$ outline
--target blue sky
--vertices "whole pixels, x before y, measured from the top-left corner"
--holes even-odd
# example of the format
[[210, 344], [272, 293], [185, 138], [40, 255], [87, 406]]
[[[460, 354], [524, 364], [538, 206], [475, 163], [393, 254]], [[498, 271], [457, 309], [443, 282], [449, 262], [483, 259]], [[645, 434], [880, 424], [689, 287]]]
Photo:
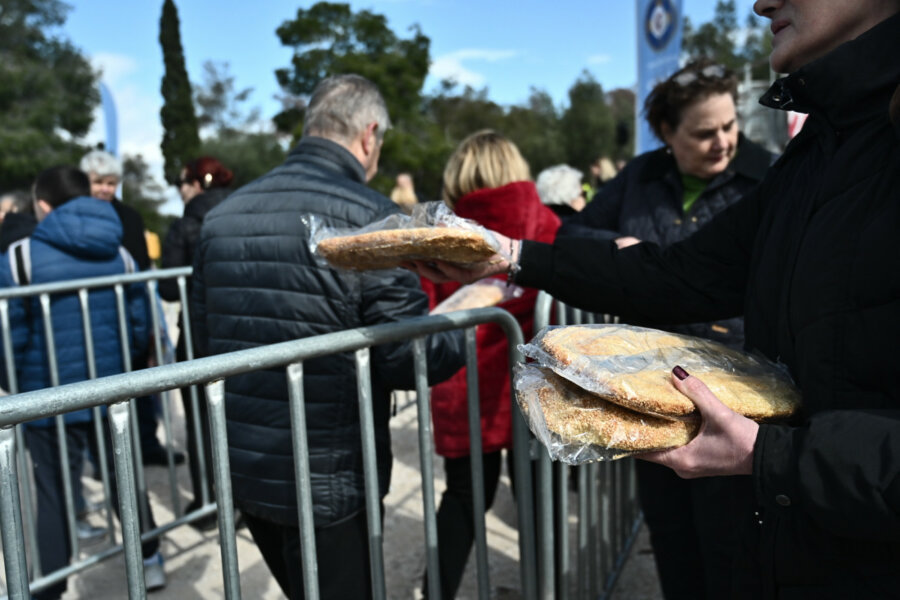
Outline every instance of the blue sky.
[[[487, 87], [490, 99], [502, 104], [520, 103], [528, 97], [531, 86], [548, 91], [559, 106], [565, 103], [567, 90], [583, 70], [587, 70], [607, 89], [636, 85], [635, 1], [631, 0], [564, 0], [554, 3], [536, 0], [384, 0], [377, 2], [349, 2], [354, 10], [367, 9], [386, 15], [390, 27], [401, 37], [407, 37], [409, 27], [417, 23], [431, 40], [432, 67], [424, 89], [431, 90], [441, 78], [451, 77], [478, 88]], [[162, 181], [161, 170], [159, 110], [162, 100], [159, 90], [163, 69], [158, 30], [162, 1], [68, 0], [72, 7], [62, 31], [103, 73], [103, 80], [115, 98], [119, 120], [119, 149], [126, 154], [141, 154], [151, 166], [152, 174]], [[204, 61], [226, 62], [238, 88], [254, 88], [248, 106], [259, 106], [263, 117], [270, 117], [279, 110], [274, 69], [289, 66], [291, 49], [281, 46], [274, 30], [284, 21], [294, 18], [298, 6], [308, 7], [313, 3], [279, 0], [176, 0], [188, 73], [193, 82], [201, 82]], [[713, 15], [715, 0], [683, 0], [684, 10], [695, 24], [708, 21]], [[181, 214], [181, 202], [171, 187], [164, 213]], [[737, 0], [741, 22], [752, 6], [750, 0]], [[102, 140], [102, 123], [99, 119], [89, 142]]]

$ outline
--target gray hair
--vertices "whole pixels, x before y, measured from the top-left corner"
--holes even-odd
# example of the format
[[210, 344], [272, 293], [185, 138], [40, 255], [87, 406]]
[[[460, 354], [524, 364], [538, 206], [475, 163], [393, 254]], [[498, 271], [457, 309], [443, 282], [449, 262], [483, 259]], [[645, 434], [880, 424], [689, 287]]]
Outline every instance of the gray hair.
[[376, 85], [364, 77], [353, 74], [331, 76], [321, 81], [314, 90], [305, 112], [303, 137], [310, 136], [324, 137], [348, 145], [372, 122], [377, 123], [376, 135], [379, 142], [383, 139], [384, 133], [392, 126], [385, 102]]
[[20, 213], [26, 213], [31, 211], [33, 207], [31, 194], [23, 190], [14, 190], [0, 195], [0, 206], [3, 203], [8, 201], [10, 204], [10, 208], [9, 212]]
[[570, 205], [582, 193], [581, 182], [583, 176], [582, 172], [568, 165], [562, 164], [547, 168], [538, 175], [536, 182], [537, 192], [542, 202], [546, 205]]
[[79, 165], [80, 169], [89, 175], [93, 174], [97, 176], [114, 176], [121, 180], [123, 172], [122, 163], [114, 156], [108, 152], [101, 150], [93, 150], [85, 155], [81, 160]]

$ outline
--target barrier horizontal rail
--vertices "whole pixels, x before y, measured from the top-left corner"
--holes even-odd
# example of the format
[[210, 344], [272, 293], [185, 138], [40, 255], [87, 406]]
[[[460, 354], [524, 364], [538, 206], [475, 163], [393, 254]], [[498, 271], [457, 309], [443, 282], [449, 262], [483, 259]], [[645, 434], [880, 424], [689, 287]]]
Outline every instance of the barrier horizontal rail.
[[[412, 337], [468, 327], [488, 322], [500, 325], [507, 334], [518, 329], [518, 324], [510, 314], [500, 309], [489, 308], [468, 310], [440, 315], [414, 318], [394, 323], [382, 324], [325, 334], [311, 338], [290, 341], [167, 365], [152, 367], [129, 373], [108, 376], [101, 379], [68, 384], [60, 387], [24, 392], [17, 395], [15, 403], [0, 403], [0, 427], [8, 427], [18, 423], [91, 407], [97, 404], [106, 404], [206, 382], [258, 370], [278, 367], [339, 352], [347, 352], [374, 345], [394, 342]], [[517, 337], [521, 339], [520, 329]]]

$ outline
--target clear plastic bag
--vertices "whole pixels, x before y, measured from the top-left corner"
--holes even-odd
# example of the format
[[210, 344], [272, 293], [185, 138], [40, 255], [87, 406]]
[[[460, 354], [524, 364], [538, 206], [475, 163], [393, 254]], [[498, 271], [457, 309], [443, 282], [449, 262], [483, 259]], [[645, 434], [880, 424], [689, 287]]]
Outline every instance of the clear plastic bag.
[[755, 420], [769, 420], [790, 416], [799, 408], [800, 396], [789, 375], [780, 365], [708, 340], [640, 327], [616, 324], [553, 326], [543, 329], [527, 344], [519, 346], [524, 355], [584, 389], [627, 408], [649, 415], [672, 420], [691, 418], [696, 412], [694, 404], [671, 384], [671, 370], [677, 365], [704, 381], [717, 397], [733, 410]]
[[[411, 214], [397, 213], [360, 228], [335, 228], [326, 225], [322, 218], [308, 214], [301, 219], [309, 232], [309, 247], [314, 255], [332, 267], [359, 270], [394, 268], [404, 261], [444, 259], [434, 245], [436, 239], [422, 240], [429, 235], [439, 239], [438, 243], [447, 243], [447, 237], [459, 236], [458, 246], [467, 245], [474, 247], [466, 254], [472, 256], [474, 260], [460, 261], [449, 260], [463, 265], [478, 262], [498, 253], [507, 258], [492, 232], [475, 222], [455, 215], [443, 202], [428, 202], [415, 205]], [[342, 249], [343, 255], [339, 258], [325, 251], [323, 242], [339, 238], [346, 240], [352, 237], [359, 245]], [[388, 232], [394, 232], [390, 236], [382, 235]]]
[[431, 310], [430, 314], [440, 314], [454, 311], [494, 306], [523, 295], [524, 289], [495, 278], [487, 278], [461, 287]]
[[513, 382], [517, 401], [533, 434], [544, 445], [552, 459], [574, 465], [597, 461], [613, 460], [638, 453], [675, 447], [688, 443], [699, 430], [699, 420], [683, 421], [669, 421], [635, 413], [604, 400], [576, 386], [549, 370], [532, 363], [516, 365]]

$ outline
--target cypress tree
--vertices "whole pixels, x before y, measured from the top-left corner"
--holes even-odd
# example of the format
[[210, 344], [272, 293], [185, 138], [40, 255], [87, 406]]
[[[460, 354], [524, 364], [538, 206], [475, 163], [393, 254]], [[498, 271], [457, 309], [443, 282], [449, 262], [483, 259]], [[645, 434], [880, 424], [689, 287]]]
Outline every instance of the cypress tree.
[[180, 38], [180, 25], [176, 6], [172, 0], [164, 0], [160, 25], [159, 39], [162, 49], [165, 68], [161, 86], [161, 91], [164, 101], [160, 112], [163, 129], [161, 148], [164, 159], [164, 171], [167, 182], [174, 183], [178, 180], [183, 164], [197, 157], [200, 147], [197, 118], [194, 109], [191, 86], [186, 70], [183, 50]]

